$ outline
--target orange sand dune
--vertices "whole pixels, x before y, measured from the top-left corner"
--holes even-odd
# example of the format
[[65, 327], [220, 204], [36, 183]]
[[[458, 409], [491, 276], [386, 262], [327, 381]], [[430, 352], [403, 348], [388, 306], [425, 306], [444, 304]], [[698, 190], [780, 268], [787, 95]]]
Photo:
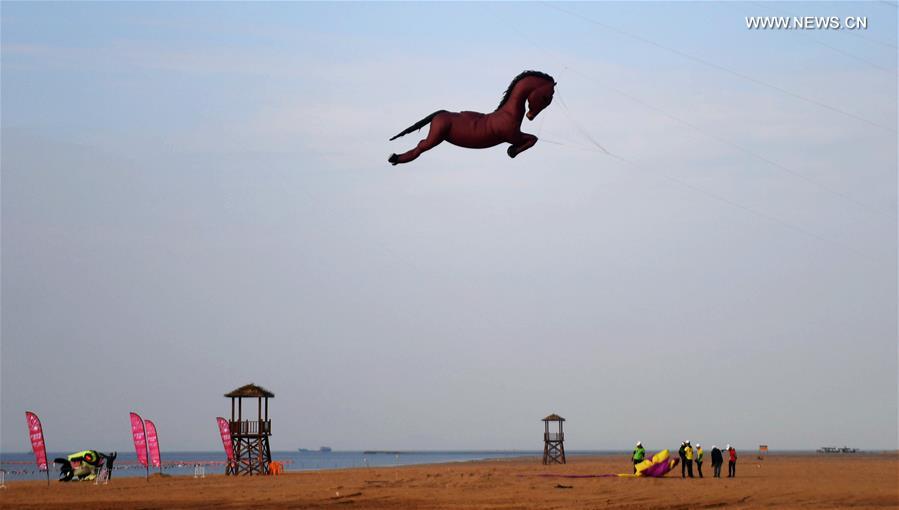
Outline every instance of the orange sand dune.
[[[594, 474], [627, 472], [631, 469], [625, 457], [572, 457], [566, 466], [543, 467], [535, 458], [392, 468], [354, 469], [285, 474], [277, 477], [238, 478], [215, 475], [200, 480], [187, 477], [117, 478], [105, 487], [88, 483], [54, 484], [48, 488], [43, 482], [15, 482], [0, 492], [0, 508], [154, 509], [159, 508], [356, 508], [503, 509], [636, 508], [684, 509], [717, 507], [746, 508], [899, 508], [899, 458], [896, 454], [829, 456], [803, 455], [772, 455], [762, 463], [743, 453], [736, 478], [682, 480], [679, 475], [660, 479], [605, 478], [583, 479], [536, 477], [540, 473]], [[703, 471], [712, 473], [707, 462]]]

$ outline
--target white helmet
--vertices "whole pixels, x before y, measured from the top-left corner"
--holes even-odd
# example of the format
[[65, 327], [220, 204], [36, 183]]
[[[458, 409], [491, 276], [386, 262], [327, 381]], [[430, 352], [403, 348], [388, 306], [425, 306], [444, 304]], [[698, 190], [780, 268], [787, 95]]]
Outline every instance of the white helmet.
[[637, 447], [642, 446], [642, 442], [640, 441], [639, 440], [636, 444]]
[[702, 445], [699, 443], [698, 442], [696, 446], [699, 447]]
[[729, 444], [727, 444], [726, 448], [728, 451], [731, 447], [731, 445]]

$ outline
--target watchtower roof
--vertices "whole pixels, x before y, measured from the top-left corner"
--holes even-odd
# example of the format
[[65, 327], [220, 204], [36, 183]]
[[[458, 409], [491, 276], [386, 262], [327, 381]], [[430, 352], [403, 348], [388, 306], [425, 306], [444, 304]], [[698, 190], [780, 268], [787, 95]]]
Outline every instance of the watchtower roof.
[[551, 421], [557, 421], [562, 422], [566, 421], [565, 419], [558, 415], [554, 413], [540, 420], [546, 422]]
[[236, 398], [274, 398], [274, 394], [268, 390], [260, 386], [251, 383], [240, 387], [224, 395], [225, 397]]

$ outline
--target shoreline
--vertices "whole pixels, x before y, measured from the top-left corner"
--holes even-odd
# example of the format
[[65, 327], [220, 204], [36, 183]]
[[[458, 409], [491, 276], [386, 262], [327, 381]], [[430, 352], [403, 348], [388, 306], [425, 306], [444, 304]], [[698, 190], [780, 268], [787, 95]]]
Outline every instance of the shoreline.
[[[477, 454], [482, 452], [488, 456], [457, 459], [427, 460], [422, 462], [392, 463], [369, 465], [357, 464], [327, 467], [297, 467], [296, 461], [289, 460], [284, 474], [293, 474], [366, 469], [394, 469], [406, 467], [420, 467], [484, 462], [508, 462], [520, 460], [532, 459], [539, 463], [542, 456], [541, 451], [492, 450], [488, 451], [411, 450], [399, 453], [399, 455]], [[851, 453], [826, 453], [802, 450], [783, 450], [779, 451], [769, 451], [768, 456], [788, 458], [804, 457], [828, 459], [847, 459], [886, 456], [899, 456], [899, 450], [862, 451]], [[225, 461], [172, 460], [163, 462], [166, 470], [185, 470], [181, 472], [162, 472], [151, 470], [150, 477], [193, 478], [193, 473], [188, 471], [196, 465], [219, 467], [224, 465]], [[16, 479], [15, 470], [1, 468], [7, 472], [6, 485], [37, 481], [46, 483], [45, 474], [36, 475], [32, 460], [26, 461], [3, 461], [0, 466], [29, 466], [29, 478]], [[583, 450], [566, 452], [569, 459], [601, 459], [629, 457], [630, 451], [596, 451]], [[117, 466], [128, 466], [117, 468], [113, 474], [113, 479], [145, 478], [143, 467], [138, 465], [136, 460], [127, 460], [123, 462], [117, 462]], [[374, 453], [350, 450], [341, 450], [322, 454], [352, 454], [391, 457], [398, 454], [380, 452]], [[758, 462], [757, 452], [741, 453], [741, 461], [746, 462]], [[297, 454], [301, 456], [306, 452], [273, 451], [273, 460], [283, 460], [278, 454]], [[174, 454], [209, 454], [215, 456], [212, 452], [191, 452], [183, 451]], [[57, 472], [51, 470], [50, 478], [53, 483], [57, 482]], [[205, 477], [224, 476], [224, 473], [206, 473]], [[505, 454], [506, 456], [492, 457], [488, 454]], [[311, 452], [320, 456], [321, 452]], [[11, 472], [15, 477], [9, 478]]]

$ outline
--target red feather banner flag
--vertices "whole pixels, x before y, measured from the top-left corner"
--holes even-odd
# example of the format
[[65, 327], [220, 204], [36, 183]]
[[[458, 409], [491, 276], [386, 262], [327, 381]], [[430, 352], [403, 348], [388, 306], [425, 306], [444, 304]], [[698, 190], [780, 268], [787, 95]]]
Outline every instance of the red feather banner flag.
[[150, 466], [161, 469], [162, 466], [161, 461], [161, 457], [159, 447], [157, 431], [154, 423], [149, 419], [145, 421], [146, 437], [147, 445], [149, 452]]
[[130, 415], [132, 435], [137, 456], [139, 463], [147, 469], [147, 477], [149, 476], [148, 457], [146, 436], [146, 432], [143, 420], [137, 413], [131, 412]]
[[25, 413], [32, 447], [35, 456], [38, 469], [42, 471], [48, 469], [46, 450], [41, 423], [36, 414], [29, 411]]
[[234, 459], [233, 448], [231, 438], [229, 421], [222, 417], [218, 417], [216, 418], [223, 445], [227, 456], [228, 466], [226, 470], [226, 474], [230, 474], [232, 471]]
[[47, 472], [48, 483], [49, 485], [49, 472], [46, 452], [46, 448], [41, 423], [37, 415], [34, 412], [26, 411], [26, 420], [29, 432], [30, 439], [38, 470]]
[[29, 435], [37, 466], [39, 471], [46, 471], [48, 484], [50, 483], [49, 476], [49, 471], [46, 453], [46, 447], [43, 434], [41, 422], [35, 413], [26, 410], [26, 420], [29, 431]]

